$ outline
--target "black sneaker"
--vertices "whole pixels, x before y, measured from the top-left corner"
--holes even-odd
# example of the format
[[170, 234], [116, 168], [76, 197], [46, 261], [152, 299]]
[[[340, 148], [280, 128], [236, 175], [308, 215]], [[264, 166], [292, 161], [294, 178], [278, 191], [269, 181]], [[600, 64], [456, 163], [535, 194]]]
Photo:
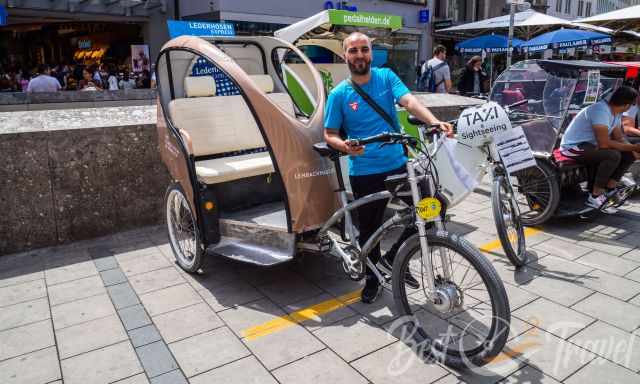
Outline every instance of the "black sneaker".
[[[420, 289], [420, 284], [408, 269], [405, 274], [405, 282], [410, 288], [415, 289]], [[393, 260], [386, 257], [392, 252], [388, 252], [383, 256], [382, 256], [379, 263], [390, 271], [393, 269], [392, 268]], [[395, 253], [392, 254], [395, 256]]]
[[370, 275], [366, 277], [365, 286], [361, 294], [361, 301], [366, 304], [372, 303], [376, 301], [382, 291], [382, 287], [378, 280], [375, 276]]

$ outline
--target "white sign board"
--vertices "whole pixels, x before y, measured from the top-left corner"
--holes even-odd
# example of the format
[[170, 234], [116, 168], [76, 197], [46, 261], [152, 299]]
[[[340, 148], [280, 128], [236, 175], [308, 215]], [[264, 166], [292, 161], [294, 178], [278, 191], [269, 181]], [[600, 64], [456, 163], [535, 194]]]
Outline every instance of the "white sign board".
[[495, 146], [504, 166], [509, 174], [531, 167], [536, 166], [536, 161], [522, 127], [518, 126], [510, 130], [506, 131], [495, 137]]
[[460, 116], [457, 123], [457, 139], [463, 144], [470, 146], [477, 147], [492, 142], [495, 136], [504, 132], [510, 131], [512, 128], [511, 123], [505, 110], [498, 104], [494, 102], [490, 102], [477, 107], [472, 107], [464, 110]]

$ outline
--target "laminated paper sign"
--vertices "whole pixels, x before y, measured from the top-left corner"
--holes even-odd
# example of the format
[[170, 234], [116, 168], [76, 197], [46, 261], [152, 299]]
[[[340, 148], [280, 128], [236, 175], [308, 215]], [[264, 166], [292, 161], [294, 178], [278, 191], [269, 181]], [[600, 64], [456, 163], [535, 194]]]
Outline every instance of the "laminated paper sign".
[[531, 167], [536, 166], [536, 162], [527, 139], [523, 131], [522, 127], [518, 126], [510, 130], [497, 135], [494, 142], [498, 153], [506, 169], [509, 174]]

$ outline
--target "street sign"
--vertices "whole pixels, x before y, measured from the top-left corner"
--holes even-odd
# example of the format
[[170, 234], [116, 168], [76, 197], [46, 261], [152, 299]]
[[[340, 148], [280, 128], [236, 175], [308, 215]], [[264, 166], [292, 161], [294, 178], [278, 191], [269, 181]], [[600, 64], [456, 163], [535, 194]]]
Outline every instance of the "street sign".
[[8, 24], [8, 23], [7, 19], [8, 15], [6, 8], [2, 5], [0, 3], [0, 26], [4, 26]]
[[419, 11], [419, 23], [428, 23], [430, 18], [430, 14], [429, 9], [423, 9]]
[[170, 38], [173, 38], [184, 35], [201, 36], [235, 36], [235, 29], [233, 24], [229, 23], [222, 23], [199, 21], [184, 21], [168, 20], [167, 22]]
[[451, 19], [444, 19], [446, 20], [442, 20], [434, 21], [432, 25], [435, 30], [447, 28], [453, 26], [453, 20]]

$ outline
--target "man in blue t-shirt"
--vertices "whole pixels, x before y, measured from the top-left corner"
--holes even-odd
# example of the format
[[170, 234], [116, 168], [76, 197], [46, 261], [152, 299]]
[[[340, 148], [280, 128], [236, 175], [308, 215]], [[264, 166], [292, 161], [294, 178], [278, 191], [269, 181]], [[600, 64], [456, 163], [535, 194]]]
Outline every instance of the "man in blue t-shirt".
[[[577, 161], [593, 168], [595, 176], [588, 186], [591, 193], [587, 198], [586, 205], [599, 210], [607, 200], [606, 192], [616, 188], [621, 178], [635, 159], [634, 152], [640, 152], [640, 144], [629, 144], [625, 139], [621, 129], [621, 117], [636, 101], [638, 94], [635, 90], [629, 87], [623, 86], [614, 91], [609, 100], [602, 100], [585, 108], [579, 112], [566, 129], [561, 141], [561, 153], [565, 156], [573, 158]], [[615, 213], [615, 209], [611, 208], [604, 212]]]
[[[365, 146], [351, 146], [349, 140], [344, 140], [340, 135], [341, 128], [349, 139], [363, 138], [381, 133], [401, 131], [395, 108], [396, 103], [403, 106], [408, 112], [428, 124], [440, 124], [442, 130], [448, 133], [452, 132], [451, 125], [440, 121], [412, 95], [395, 73], [386, 68], [371, 68], [372, 52], [370, 39], [364, 34], [356, 32], [348, 36], [343, 43], [345, 58], [351, 74], [351, 81], [359, 85], [393, 120], [393, 128], [359, 95], [347, 81], [343, 81], [330, 92], [327, 102], [325, 113], [325, 140], [332, 147], [350, 155], [350, 183], [356, 199], [385, 189], [384, 180], [389, 176], [406, 172], [405, 164], [407, 159], [400, 144], [387, 145], [375, 144]], [[382, 223], [387, 201], [378, 201], [364, 206], [358, 209], [360, 238], [359, 242], [362, 246]], [[381, 291], [380, 283], [374, 274], [368, 270], [365, 287], [362, 293], [362, 302], [369, 303], [375, 301]], [[389, 269], [398, 247], [404, 239], [410, 235], [411, 231], [406, 229], [396, 244], [381, 261], [379, 246], [375, 248], [369, 256], [374, 263], [381, 262]], [[415, 286], [419, 283], [409, 275], [406, 279], [408, 285]]]

